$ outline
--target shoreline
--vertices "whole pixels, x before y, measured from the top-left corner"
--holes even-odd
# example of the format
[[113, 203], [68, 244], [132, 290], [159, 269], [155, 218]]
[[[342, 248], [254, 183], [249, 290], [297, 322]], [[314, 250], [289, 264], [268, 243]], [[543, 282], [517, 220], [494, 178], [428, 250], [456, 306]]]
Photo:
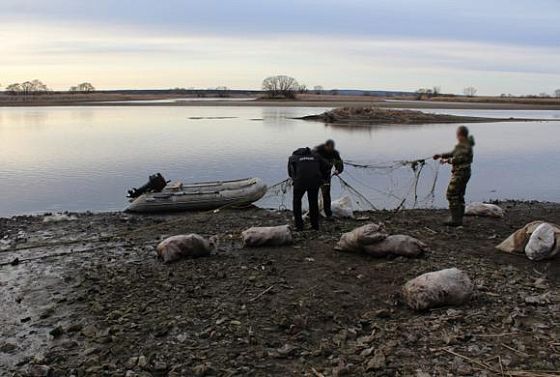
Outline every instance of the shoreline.
[[[363, 350], [381, 348], [384, 358], [375, 367], [412, 376], [420, 369], [427, 373], [475, 375], [476, 365], [459, 362], [446, 349], [477, 360], [492, 352], [510, 360], [508, 371], [558, 369], [560, 360], [549, 358], [549, 344], [557, 340], [553, 327], [560, 319], [560, 313], [553, 309], [560, 305], [560, 264], [556, 261], [533, 262], [522, 256], [495, 251], [496, 245], [526, 223], [539, 219], [560, 224], [560, 203], [500, 202], [506, 213], [505, 219], [467, 218], [465, 228], [452, 229], [439, 225], [448, 211], [424, 209], [359, 213], [371, 222], [383, 222], [390, 233], [410, 235], [426, 243], [431, 251], [419, 258], [376, 259], [365, 255], [335, 252], [334, 247], [341, 234], [366, 223], [355, 219], [338, 219], [333, 223], [324, 222], [322, 232], [295, 233], [294, 245], [253, 249], [242, 248], [239, 233], [251, 226], [270, 226], [291, 223], [291, 213], [257, 209], [165, 215], [136, 215], [117, 212], [69, 214], [75, 218], [64, 221], [43, 222], [43, 216], [23, 216], [0, 220], [4, 243], [11, 242], [21, 250], [0, 250], [0, 335], [0, 363], [15, 376], [27, 375], [28, 369], [40, 367], [54, 375], [126, 374], [195, 375], [203, 369], [207, 375], [226, 376], [233, 370], [241, 374], [280, 376], [291, 374], [303, 375], [313, 369], [330, 376], [341, 364], [350, 376], [373, 374], [371, 359], [380, 359]], [[477, 284], [475, 296], [463, 306], [416, 313], [404, 305], [398, 296], [403, 283], [420, 274], [448, 267], [462, 268]], [[155, 247], [162, 238], [191, 232], [220, 238], [220, 248], [209, 257], [181, 261], [167, 265], [156, 259]], [[512, 339], [487, 335], [513, 333]], [[547, 299], [537, 304], [534, 298], [544, 295]], [[532, 357], [519, 356], [520, 347]], [[343, 364], [331, 362], [334, 357], [343, 360]]]
[[350, 98], [351, 99], [308, 100], [249, 100], [245, 99], [213, 100], [181, 100], [174, 102], [136, 102], [118, 101], [113, 103], [105, 101], [87, 101], [83, 100], [69, 101], [59, 101], [55, 99], [47, 101], [11, 102], [0, 102], [0, 108], [33, 107], [74, 107], [78, 106], [91, 107], [111, 107], [115, 106], [132, 107], [136, 106], [143, 107], [152, 106], [193, 107], [197, 106], [212, 107], [244, 107], [248, 106], [253, 107], [257, 106], [270, 107], [326, 107], [330, 108], [351, 106], [356, 107], [376, 106], [385, 108], [412, 109], [436, 109], [477, 110], [560, 110], [560, 104], [535, 104], [513, 103], [469, 102], [399, 100], [383, 100], [377, 99], [373, 100]]

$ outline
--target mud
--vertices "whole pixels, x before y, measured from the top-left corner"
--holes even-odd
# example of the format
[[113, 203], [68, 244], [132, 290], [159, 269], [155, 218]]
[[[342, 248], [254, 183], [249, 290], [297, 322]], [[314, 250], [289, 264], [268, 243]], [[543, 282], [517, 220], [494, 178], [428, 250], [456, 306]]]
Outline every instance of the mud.
[[[241, 250], [240, 232], [248, 227], [280, 225], [290, 221], [290, 213], [255, 209], [160, 216], [136, 216], [125, 214], [75, 214], [75, 220], [44, 223], [42, 216], [0, 219], [0, 376], [50, 375], [55, 376], [413, 376], [538, 376], [520, 371], [558, 371], [560, 367], [560, 269], [558, 260], [534, 263], [522, 256], [504, 254], [493, 247], [526, 222], [540, 219], [560, 224], [560, 204], [507, 202], [501, 204], [507, 211], [504, 219], [468, 218], [464, 228], [454, 229], [439, 226], [446, 212], [439, 210], [410, 210], [399, 213], [373, 212], [362, 214], [372, 221], [382, 221], [392, 234], [407, 234], [426, 242], [432, 251], [418, 259], [375, 259], [362, 254], [337, 253], [333, 248], [341, 234], [365, 223], [354, 219], [323, 223], [323, 231], [298, 233], [292, 246]], [[399, 290], [406, 281], [422, 273], [455, 266], [466, 271], [476, 284], [475, 295], [467, 305], [415, 313], [402, 303]], [[219, 235], [220, 250], [210, 257], [187, 260], [167, 265], [156, 259], [155, 247], [160, 240], [171, 235], [194, 232], [206, 236]]]
[[341, 125], [362, 125], [367, 126], [381, 124], [423, 124], [446, 123], [466, 123], [524, 121], [536, 121], [531, 119], [501, 118], [492, 118], [461, 116], [441, 114], [429, 113], [414, 110], [392, 109], [388, 109], [376, 106], [370, 106], [362, 107], [358, 106], [356, 107], [341, 107], [316, 115], [305, 116], [299, 119], [314, 121], [320, 121], [328, 124]]

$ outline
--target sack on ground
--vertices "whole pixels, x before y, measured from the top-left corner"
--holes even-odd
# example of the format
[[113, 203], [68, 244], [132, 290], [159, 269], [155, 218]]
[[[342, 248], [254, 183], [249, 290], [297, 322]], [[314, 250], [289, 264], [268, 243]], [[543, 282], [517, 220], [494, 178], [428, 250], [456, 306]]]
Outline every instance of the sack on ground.
[[469, 300], [473, 291], [473, 284], [468, 275], [464, 272], [456, 268], [452, 268], [423, 274], [407, 282], [403, 288], [403, 297], [408, 306], [415, 310], [424, 310], [435, 307], [461, 305]]
[[208, 239], [196, 234], [189, 234], [187, 235], [178, 235], [170, 237], [159, 243], [156, 250], [158, 255], [165, 263], [169, 263], [175, 261], [185, 258], [194, 258], [208, 256], [217, 246], [217, 238], [213, 237]]
[[354, 216], [353, 211], [353, 207], [352, 198], [348, 195], [344, 196], [331, 202], [331, 209], [333, 217], [340, 218], [353, 218]]
[[347, 252], [360, 252], [364, 251], [364, 247], [384, 240], [388, 235], [385, 230], [383, 224], [370, 223], [343, 234], [340, 239], [335, 248], [337, 250]]
[[391, 255], [394, 256], [413, 257], [417, 257], [428, 251], [427, 245], [415, 238], [405, 235], [390, 235], [379, 242], [363, 246], [364, 252], [375, 257], [383, 257]]
[[243, 245], [247, 247], [272, 246], [278, 246], [290, 244], [292, 243], [292, 235], [288, 225], [281, 225], [283, 226], [265, 227], [252, 227], [242, 232]]
[[500, 207], [496, 205], [492, 204], [478, 202], [474, 202], [467, 205], [465, 209], [465, 215], [470, 216], [476, 216], [496, 218], [504, 218], [504, 210]]
[[509, 253], [525, 253], [529, 259], [536, 261], [553, 258], [560, 252], [560, 226], [554, 224], [541, 221], [536, 221], [528, 224], [515, 232], [497, 246], [497, 249]]
[[526, 256], [531, 260], [538, 261], [552, 258], [559, 252], [556, 243], [556, 236], [554, 227], [548, 223], [541, 223], [530, 236], [525, 249]]
[[[331, 208], [332, 216], [336, 218], [354, 218], [352, 198], [348, 194], [338, 199], [331, 201]], [[324, 210], [324, 206], [322, 196], [319, 196], [319, 207], [320, 213], [322, 217], [326, 217], [326, 214]], [[309, 210], [304, 214], [303, 218], [306, 219], [309, 217]]]

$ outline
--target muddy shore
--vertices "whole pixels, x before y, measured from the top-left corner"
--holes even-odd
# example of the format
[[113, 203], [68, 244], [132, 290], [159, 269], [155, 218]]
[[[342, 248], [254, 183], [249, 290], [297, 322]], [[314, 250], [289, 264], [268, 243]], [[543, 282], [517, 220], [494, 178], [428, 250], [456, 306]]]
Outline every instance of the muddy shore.
[[537, 121], [533, 119], [509, 118], [493, 118], [462, 116], [443, 114], [438, 114], [412, 110], [383, 108], [376, 106], [367, 106], [365, 107], [340, 107], [315, 115], [309, 115], [297, 119], [311, 121], [319, 121], [327, 124], [356, 126], [362, 125], [367, 126], [383, 124], [408, 124], [412, 125], [425, 124], [448, 123], [481, 123], [523, 121]]
[[[389, 232], [412, 235], [427, 243], [432, 251], [418, 259], [381, 259], [335, 252], [332, 248], [342, 233], [365, 223], [354, 219], [325, 223], [320, 233], [306, 232], [297, 235], [294, 246], [242, 250], [238, 233], [253, 225], [277, 225], [290, 222], [290, 213], [255, 209], [188, 214], [140, 216], [121, 213], [75, 214], [62, 221], [44, 222], [42, 215], [0, 219], [0, 376], [294, 376], [537, 376], [560, 375], [560, 261], [532, 262], [521, 256], [499, 253], [494, 246], [523, 224], [538, 219], [560, 223], [560, 204], [507, 202], [499, 204], [507, 211], [505, 219], [468, 218], [464, 228], [454, 229], [439, 226], [445, 210], [407, 210], [397, 214], [385, 211], [364, 213], [372, 222], [384, 222]], [[463, 268], [476, 281], [476, 294], [468, 305], [416, 313], [403, 305], [398, 294], [402, 284], [419, 274], [447, 267]], [[220, 249], [214, 256], [165, 265], [156, 259], [154, 248], [166, 236], [193, 232], [220, 236]], [[527, 374], [521, 371], [549, 371], [549, 374]]]

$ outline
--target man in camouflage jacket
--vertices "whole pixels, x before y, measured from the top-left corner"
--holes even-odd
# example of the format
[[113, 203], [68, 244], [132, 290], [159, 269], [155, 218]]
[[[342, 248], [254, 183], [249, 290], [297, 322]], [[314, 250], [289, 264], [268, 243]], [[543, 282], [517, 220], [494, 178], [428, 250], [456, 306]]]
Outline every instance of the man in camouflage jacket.
[[451, 214], [450, 220], [446, 222], [446, 225], [453, 226], [461, 226], [463, 223], [463, 218], [465, 210], [465, 200], [464, 198], [467, 184], [471, 176], [471, 165], [473, 161], [473, 154], [474, 138], [470, 136], [467, 127], [462, 126], [457, 129], [457, 138], [458, 142], [453, 151], [446, 153], [433, 155], [435, 160], [440, 160], [442, 164], [447, 163], [452, 164], [452, 176], [447, 191], [447, 197]]

